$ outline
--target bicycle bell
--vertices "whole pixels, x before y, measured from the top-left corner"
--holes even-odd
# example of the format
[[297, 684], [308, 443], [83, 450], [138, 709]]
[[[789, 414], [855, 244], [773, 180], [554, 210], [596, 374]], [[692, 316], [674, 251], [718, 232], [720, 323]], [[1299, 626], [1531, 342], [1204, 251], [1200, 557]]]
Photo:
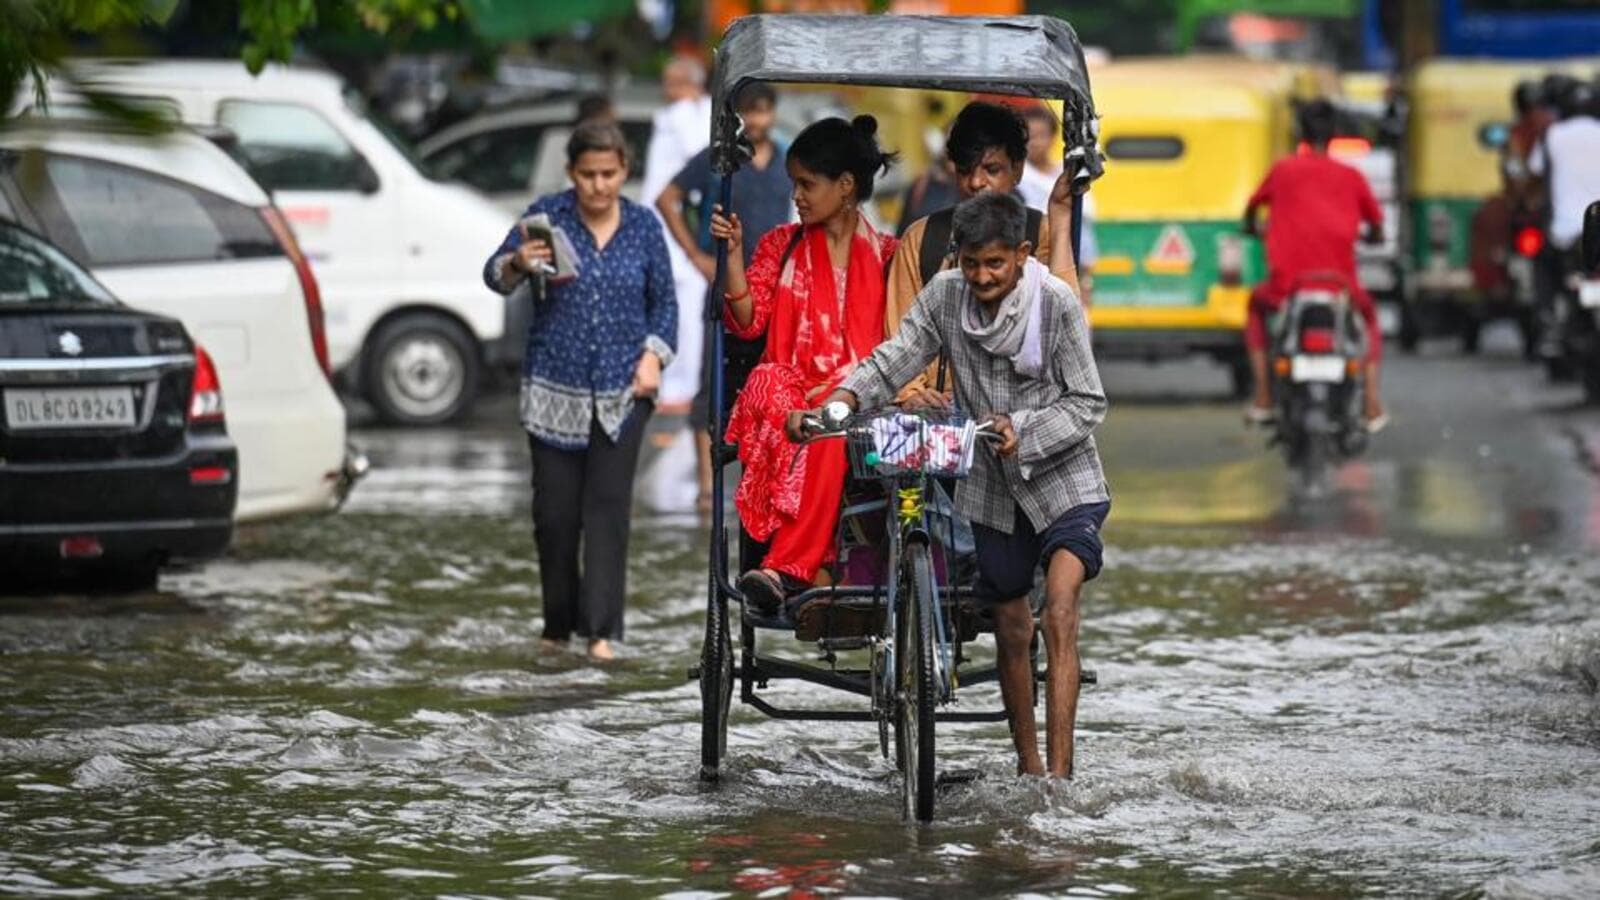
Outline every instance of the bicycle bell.
[[830, 430], [839, 430], [852, 413], [850, 406], [843, 401], [836, 400], [825, 404], [822, 409], [822, 416], [825, 426]]

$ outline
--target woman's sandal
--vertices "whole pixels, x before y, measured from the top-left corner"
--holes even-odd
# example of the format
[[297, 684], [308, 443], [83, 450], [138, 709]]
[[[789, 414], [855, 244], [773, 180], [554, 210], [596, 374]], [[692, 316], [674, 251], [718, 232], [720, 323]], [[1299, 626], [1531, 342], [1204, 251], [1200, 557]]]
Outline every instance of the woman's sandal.
[[786, 593], [781, 575], [766, 569], [752, 569], [740, 576], [736, 585], [748, 605], [761, 615], [768, 616], [777, 615], [782, 606]]

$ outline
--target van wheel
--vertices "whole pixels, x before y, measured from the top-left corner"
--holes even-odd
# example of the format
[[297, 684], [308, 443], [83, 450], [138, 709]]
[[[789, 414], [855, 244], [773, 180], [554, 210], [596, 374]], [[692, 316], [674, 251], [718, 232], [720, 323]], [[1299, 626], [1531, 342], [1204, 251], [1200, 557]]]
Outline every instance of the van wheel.
[[1584, 402], [1588, 405], [1600, 405], [1600, 364], [1590, 362], [1585, 364], [1580, 375], [1584, 398]]
[[367, 397], [384, 421], [393, 425], [416, 426], [441, 424], [462, 415], [476, 395], [482, 367], [472, 339], [455, 321], [439, 314], [419, 312], [402, 315], [382, 325], [371, 338], [363, 358], [362, 382]]
[[1403, 352], [1411, 354], [1417, 351], [1422, 334], [1421, 327], [1417, 314], [1410, 303], [1402, 301], [1400, 305], [1400, 321], [1398, 338], [1400, 346]]
[[1227, 362], [1229, 373], [1231, 397], [1236, 400], [1248, 398], [1252, 394], [1254, 387], [1254, 376], [1248, 356], [1232, 357]]

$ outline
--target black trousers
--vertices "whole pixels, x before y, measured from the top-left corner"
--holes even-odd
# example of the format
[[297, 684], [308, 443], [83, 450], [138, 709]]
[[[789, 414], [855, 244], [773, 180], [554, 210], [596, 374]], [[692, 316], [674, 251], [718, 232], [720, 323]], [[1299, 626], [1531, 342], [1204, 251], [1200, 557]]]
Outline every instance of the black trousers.
[[637, 402], [618, 440], [613, 442], [596, 423], [592, 427], [588, 448], [574, 450], [555, 447], [528, 436], [533, 466], [532, 520], [542, 582], [544, 624], [542, 637], [563, 642], [573, 634], [592, 639], [622, 639], [624, 632], [623, 618], [634, 477], [645, 427], [653, 408], [649, 403]]

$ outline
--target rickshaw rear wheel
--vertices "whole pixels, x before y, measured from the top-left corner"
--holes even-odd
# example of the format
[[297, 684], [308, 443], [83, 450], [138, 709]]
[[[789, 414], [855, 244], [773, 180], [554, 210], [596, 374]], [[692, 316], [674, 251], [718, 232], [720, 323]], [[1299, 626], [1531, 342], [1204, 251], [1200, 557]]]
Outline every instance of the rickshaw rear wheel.
[[896, 642], [898, 705], [896, 742], [903, 787], [903, 812], [906, 819], [927, 822], [933, 819], [935, 776], [935, 712], [937, 697], [933, 611], [936, 593], [927, 545], [909, 541], [905, 550], [905, 577], [906, 601], [897, 617], [897, 638]]
[[726, 757], [727, 732], [733, 681], [733, 658], [730, 635], [728, 601], [716, 594], [713, 585], [713, 595], [708, 605], [705, 637], [702, 648], [700, 671], [700, 688], [702, 704], [701, 781], [712, 782], [719, 779], [721, 761]]

